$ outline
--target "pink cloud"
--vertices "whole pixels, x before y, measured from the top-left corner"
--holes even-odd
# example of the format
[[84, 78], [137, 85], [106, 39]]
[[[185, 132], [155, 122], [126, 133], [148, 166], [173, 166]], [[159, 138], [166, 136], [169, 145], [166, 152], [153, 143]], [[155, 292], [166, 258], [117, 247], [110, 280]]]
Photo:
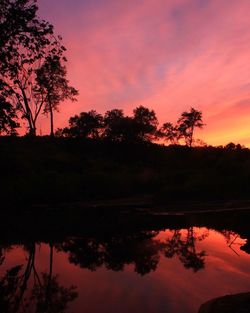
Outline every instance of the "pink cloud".
[[[234, 1], [223, 0], [219, 1], [191, 0], [167, 1], [160, 0], [132, 1], [92, 1], [76, 1], [58, 3], [54, 0], [39, 1], [41, 16], [52, 21], [57, 32], [63, 35], [68, 51], [69, 62], [68, 66], [70, 81], [80, 90], [79, 103], [61, 105], [61, 113], [57, 119], [57, 125], [63, 126], [71, 115], [94, 108], [102, 113], [111, 108], [116, 107], [124, 108], [129, 114], [135, 106], [142, 104], [154, 108], [162, 122], [176, 120], [181, 112], [192, 106], [202, 109], [207, 126], [201, 134], [204, 140], [212, 144], [223, 144], [229, 141], [248, 141], [247, 131], [240, 121], [243, 117], [242, 108], [237, 107], [237, 115], [230, 113], [230, 108], [250, 96], [250, 65], [249, 61], [250, 43], [250, 22], [248, 15], [250, 4], [248, 0]], [[228, 115], [225, 122], [223, 115]], [[229, 128], [230, 120], [233, 127]]]

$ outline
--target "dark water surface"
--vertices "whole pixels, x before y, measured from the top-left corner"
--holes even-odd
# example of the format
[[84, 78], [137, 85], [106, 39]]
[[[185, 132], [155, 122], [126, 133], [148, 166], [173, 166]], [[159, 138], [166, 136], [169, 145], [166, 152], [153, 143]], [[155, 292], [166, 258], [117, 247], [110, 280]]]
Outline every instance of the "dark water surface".
[[249, 214], [232, 216], [232, 222], [229, 212], [223, 228], [223, 216], [213, 215], [210, 219], [195, 217], [178, 227], [169, 225], [166, 227], [155, 225], [155, 229], [135, 229], [119, 232], [97, 233], [93, 235], [71, 236], [60, 239], [36, 239], [30, 238], [19, 242], [2, 240], [0, 248], [0, 304], [1, 312], [61, 312], [80, 313], [84, 312], [103, 313], [117, 312], [122, 313], [153, 313], [157, 312], [190, 313], [197, 313], [202, 303], [216, 297], [250, 291], [250, 252], [247, 239], [250, 235], [248, 228]]

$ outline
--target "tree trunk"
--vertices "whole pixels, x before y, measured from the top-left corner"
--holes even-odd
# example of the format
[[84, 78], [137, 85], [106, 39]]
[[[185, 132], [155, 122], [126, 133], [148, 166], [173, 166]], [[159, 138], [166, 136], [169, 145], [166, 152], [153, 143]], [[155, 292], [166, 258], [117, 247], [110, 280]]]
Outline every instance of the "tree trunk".
[[49, 269], [47, 285], [46, 290], [45, 307], [46, 310], [49, 310], [51, 302], [51, 285], [52, 281], [53, 267], [53, 249], [54, 247], [52, 243], [49, 244], [50, 248], [50, 258]]
[[54, 119], [53, 112], [53, 108], [51, 104], [52, 103], [49, 103], [50, 119], [50, 126], [51, 130], [50, 131], [50, 136], [53, 137], [54, 137]]
[[193, 141], [193, 140], [194, 126], [191, 127], [190, 138], [189, 147], [192, 147]]
[[28, 122], [29, 128], [29, 132], [27, 133], [31, 136], [36, 136], [36, 124], [34, 119], [33, 118], [31, 110], [29, 104], [28, 99], [26, 95], [25, 91], [19, 84], [20, 89], [22, 93], [24, 103], [23, 108], [25, 114], [24, 117]]
[[28, 282], [30, 277], [35, 258], [36, 248], [35, 244], [32, 244], [30, 248], [29, 249], [29, 255], [28, 260], [25, 271], [23, 277], [23, 281], [20, 287], [20, 293], [16, 298], [16, 302], [15, 300], [13, 312], [17, 312], [20, 307], [22, 301], [25, 293], [27, 289]]
[[28, 132], [29, 136], [35, 137], [36, 135], [36, 126], [35, 125], [31, 125], [33, 126], [29, 127], [29, 134]]

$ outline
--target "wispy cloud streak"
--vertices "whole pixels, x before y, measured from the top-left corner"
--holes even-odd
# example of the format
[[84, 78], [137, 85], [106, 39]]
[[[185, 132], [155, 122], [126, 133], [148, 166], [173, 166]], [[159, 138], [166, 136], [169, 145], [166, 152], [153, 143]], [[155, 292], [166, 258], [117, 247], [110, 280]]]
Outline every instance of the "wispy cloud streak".
[[61, 113], [58, 117], [58, 125], [64, 125], [71, 114], [95, 108], [101, 112], [114, 107], [124, 108], [129, 114], [136, 105], [144, 104], [155, 109], [162, 122], [176, 120], [181, 112], [191, 106], [195, 106], [203, 111], [207, 126], [200, 135], [207, 142], [213, 144], [223, 144], [230, 140], [250, 145], [248, 132], [250, 123], [250, 110], [247, 105], [241, 105], [245, 100], [250, 98], [250, 21], [249, 17], [250, 5], [249, 0], [222, 0], [218, 1], [198, 0], [131, 0], [121, 1], [109, 0], [73, 1], [39, 0], [40, 15], [53, 23], [57, 32], [63, 35], [65, 44], [68, 48], [70, 81], [81, 91], [78, 104], [66, 104], [61, 107]]

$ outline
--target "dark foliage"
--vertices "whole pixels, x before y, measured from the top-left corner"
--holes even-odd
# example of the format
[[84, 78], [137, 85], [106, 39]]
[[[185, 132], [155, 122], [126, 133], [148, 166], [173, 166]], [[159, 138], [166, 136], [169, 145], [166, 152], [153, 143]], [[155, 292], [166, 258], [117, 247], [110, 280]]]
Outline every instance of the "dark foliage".
[[1, 201], [7, 203], [15, 202], [34, 203], [62, 202], [92, 199], [115, 198], [145, 194], [152, 195], [157, 202], [164, 202], [169, 200], [230, 199], [249, 198], [250, 190], [250, 151], [246, 149], [234, 149], [209, 147], [203, 148], [191, 148], [184, 146], [172, 146], [168, 147], [147, 143], [136, 144], [77, 138], [56, 138], [52, 140], [46, 137], [33, 139], [29, 138], [8, 138], [2, 137], [0, 141], [1, 150], [0, 159], [1, 183]]
[[169, 122], [164, 123], [157, 133], [159, 138], [162, 138], [166, 142], [174, 145], [178, 144], [181, 139], [187, 146], [192, 147], [195, 141], [194, 136], [194, 132], [196, 128], [203, 128], [204, 124], [203, 121], [202, 112], [192, 108], [188, 111], [183, 112], [175, 125]]
[[69, 126], [68, 128], [60, 129], [57, 130], [56, 135], [58, 137], [63, 137], [84, 138], [88, 138], [97, 139], [101, 137], [101, 133], [103, 128], [103, 117], [95, 111], [93, 110], [88, 112], [83, 112], [70, 118], [69, 121]]
[[4, 98], [0, 96], [0, 134], [11, 135], [15, 135], [17, 134], [16, 130], [19, 126], [19, 124], [17, 122], [17, 117], [15, 109], [12, 106], [9, 102], [6, 102]]
[[66, 60], [64, 53], [66, 49], [61, 43], [61, 37], [54, 35], [53, 26], [46, 21], [40, 19], [37, 15], [38, 7], [35, 0], [2, 0], [0, 8], [0, 96], [7, 102], [11, 104], [12, 108], [20, 113], [20, 117], [27, 122], [29, 134], [36, 135], [36, 126], [39, 115], [43, 112], [50, 114], [51, 124], [51, 133], [53, 136], [53, 110], [57, 109], [59, 102], [67, 98], [72, 99], [78, 93], [75, 89], [69, 86], [66, 77], [66, 70], [64, 64]]
[[88, 112], [83, 112], [69, 119], [69, 127], [62, 129], [58, 129], [56, 135], [59, 137], [71, 137], [99, 139], [105, 139], [114, 142], [121, 142], [132, 143], [149, 142], [156, 138], [157, 134], [157, 127], [158, 123], [156, 115], [154, 111], [142, 106], [135, 108], [132, 117], [125, 116], [123, 110], [118, 109], [114, 109], [105, 113], [104, 117], [93, 110]]

